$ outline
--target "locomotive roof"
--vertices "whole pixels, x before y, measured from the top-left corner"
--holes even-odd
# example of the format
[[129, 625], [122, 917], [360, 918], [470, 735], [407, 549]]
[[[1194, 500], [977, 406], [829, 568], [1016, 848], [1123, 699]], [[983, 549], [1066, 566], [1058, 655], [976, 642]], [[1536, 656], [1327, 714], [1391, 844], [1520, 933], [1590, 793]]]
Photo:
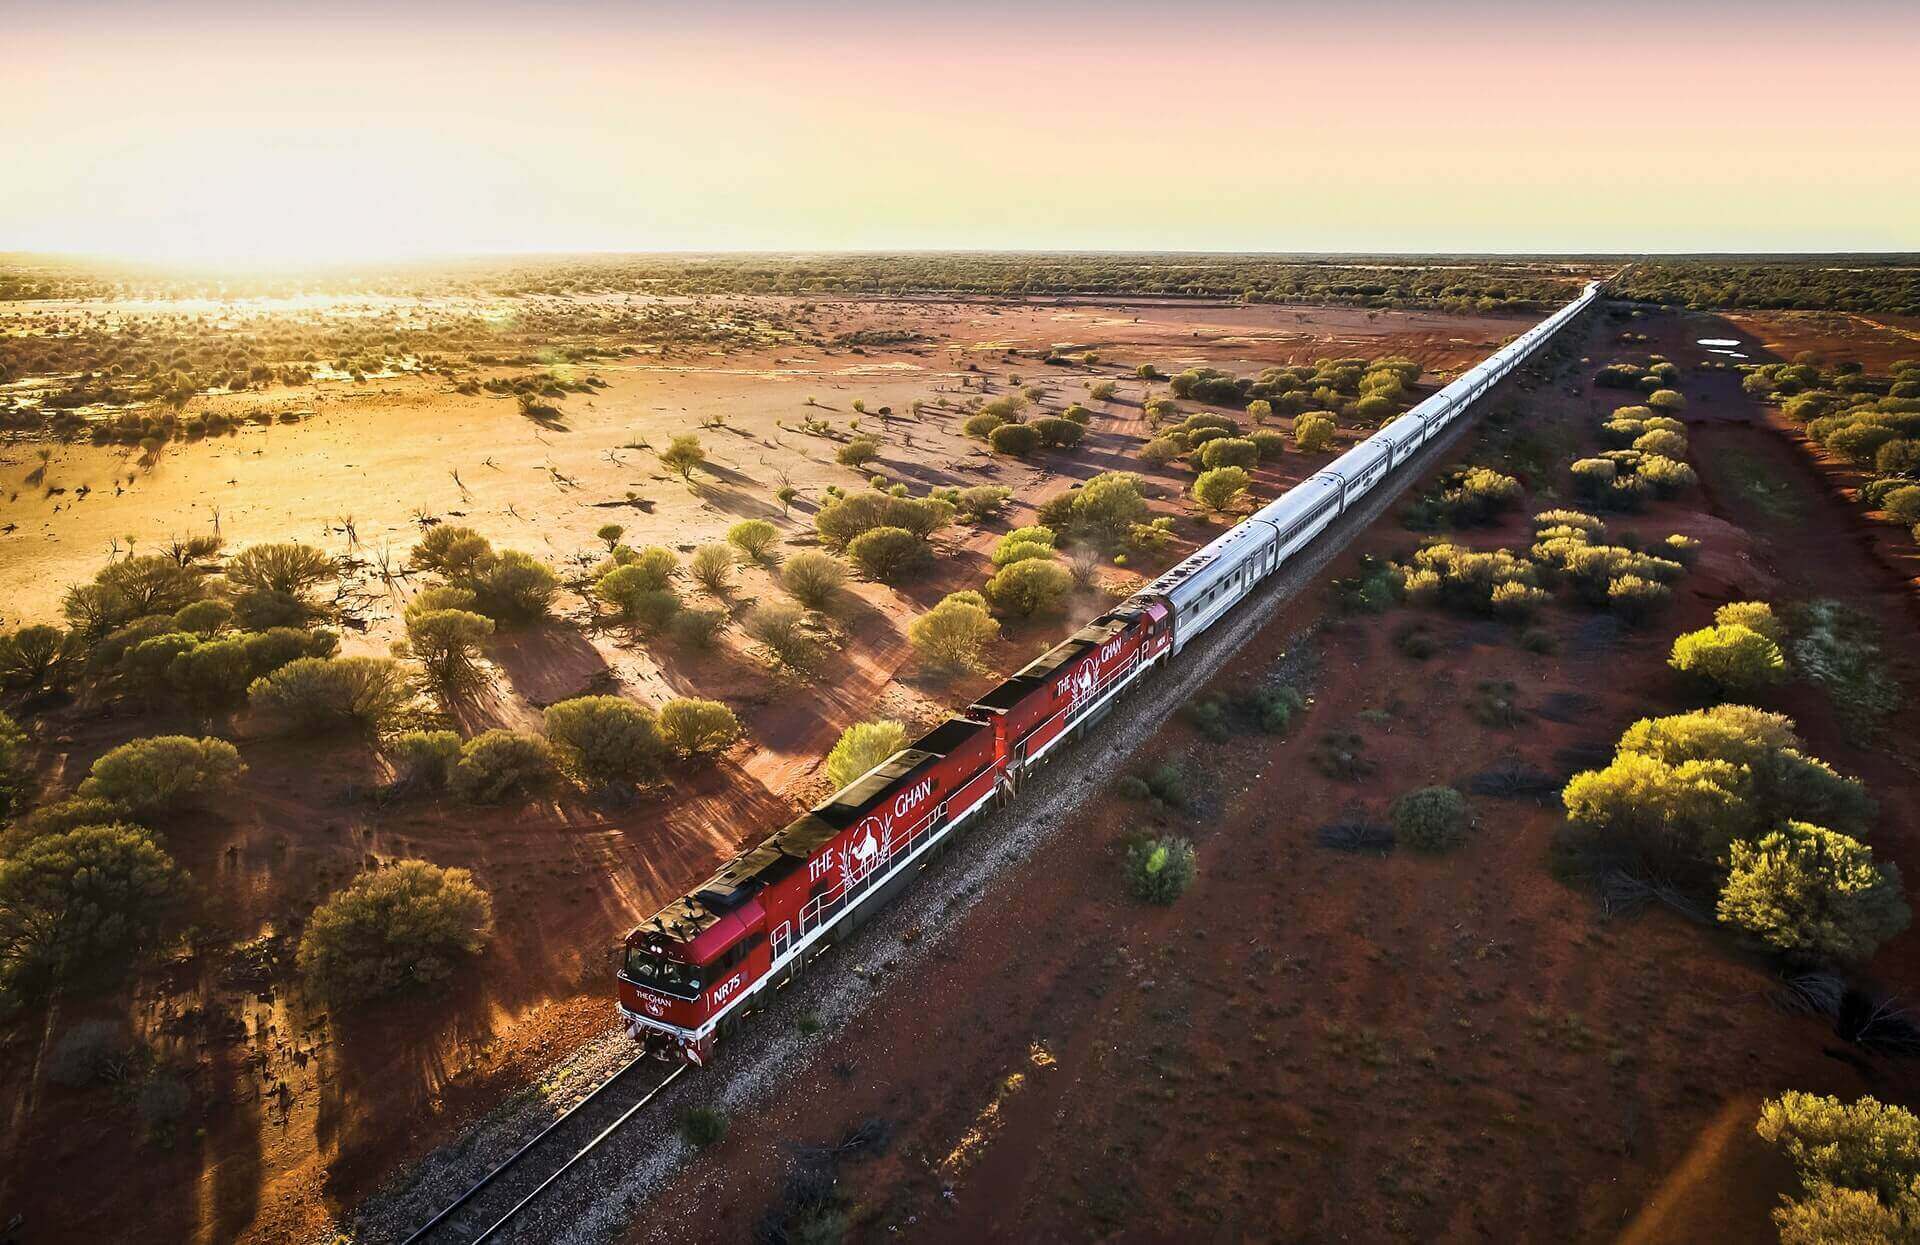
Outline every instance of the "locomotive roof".
[[1047, 651], [975, 702], [974, 709], [1004, 713], [1017, 704], [1038, 685], [1043, 683], [1062, 667], [1089, 649], [1105, 643], [1121, 633], [1145, 607], [1145, 603], [1130, 600], [1121, 607], [1095, 619]]

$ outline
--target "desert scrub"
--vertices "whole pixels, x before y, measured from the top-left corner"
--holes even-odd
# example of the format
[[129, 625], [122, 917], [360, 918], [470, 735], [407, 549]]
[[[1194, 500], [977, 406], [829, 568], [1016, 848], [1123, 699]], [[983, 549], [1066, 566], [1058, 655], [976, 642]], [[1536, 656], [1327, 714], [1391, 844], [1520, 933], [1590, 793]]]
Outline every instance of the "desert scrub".
[[317, 995], [339, 1001], [354, 1001], [444, 980], [452, 975], [456, 960], [481, 953], [493, 933], [492, 900], [465, 869], [444, 869], [420, 860], [406, 860], [363, 875], [313, 910], [296, 955], [297, 966]]
[[859, 723], [846, 728], [825, 761], [827, 777], [836, 790], [847, 786], [890, 756], [907, 746], [907, 733], [905, 727], [897, 721], [882, 720], [873, 722]]
[[498, 803], [527, 799], [548, 789], [558, 776], [558, 760], [554, 747], [538, 735], [495, 728], [467, 740], [450, 775], [450, 788], [459, 798], [475, 803]]
[[913, 621], [908, 628], [909, 641], [922, 663], [936, 670], [955, 671], [982, 668], [984, 651], [1000, 634], [1000, 624], [989, 615], [983, 594], [969, 590], [950, 594], [932, 609]]
[[1177, 835], [1139, 840], [1128, 847], [1125, 859], [1125, 873], [1128, 889], [1138, 899], [1158, 905], [1172, 905], [1192, 883], [1196, 872], [1196, 852], [1190, 841]]
[[82, 826], [32, 839], [0, 862], [0, 1013], [58, 983], [116, 964], [154, 942], [164, 917], [182, 893], [182, 877], [171, 858], [143, 827], [124, 824]]
[[1802, 676], [1820, 685], [1828, 692], [1848, 729], [1857, 738], [1873, 738], [1884, 718], [1900, 705], [1901, 688], [1888, 669], [1878, 638], [1878, 629], [1866, 615], [1838, 601], [1819, 598], [1792, 611], [1794, 637], [1790, 646], [1794, 666]]
[[647, 708], [618, 696], [581, 696], [549, 706], [543, 714], [546, 734], [572, 773], [583, 783], [594, 785], [639, 781], [655, 776], [666, 757], [667, 745], [662, 737], [657, 716]]
[[138, 816], [164, 815], [207, 802], [229, 791], [246, 769], [235, 746], [223, 740], [173, 735], [144, 738], [117, 747], [98, 758], [77, 791], [81, 797], [117, 803]]
[[727, 1121], [724, 1115], [715, 1108], [690, 1108], [680, 1117], [680, 1132], [688, 1143], [698, 1148], [705, 1148], [718, 1143], [723, 1139], [727, 1130]]
[[1464, 796], [1452, 787], [1436, 786], [1410, 791], [1397, 799], [1391, 810], [1396, 843], [1421, 851], [1440, 852], [1456, 848], [1465, 842], [1471, 825], [1471, 811]]

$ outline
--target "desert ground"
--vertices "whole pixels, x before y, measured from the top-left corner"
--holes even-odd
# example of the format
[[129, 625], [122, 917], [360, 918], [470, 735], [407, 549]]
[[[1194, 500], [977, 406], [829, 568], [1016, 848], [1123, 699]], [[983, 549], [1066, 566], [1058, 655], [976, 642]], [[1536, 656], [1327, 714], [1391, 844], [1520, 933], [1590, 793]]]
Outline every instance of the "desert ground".
[[[537, 724], [542, 707], [590, 691], [655, 703], [687, 693], [722, 699], [743, 722], [743, 743], [626, 801], [563, 796], [513, 810], [374, 798], [385, 772], [374, 744], [341, 741], [320, 750], [177, 704], [55, 706], [35, 723], [38, 784], [48, 792], [74, 787], [98, 755], [136, 735], [221, 729], [239, 742], [249, 772], [234, 798], [166, 826], [166, 847], [193, 879], [192, 911], [172, 943], [109, 989], [73, 990], [11, 1020], [1, 1052], [8, 1124], [0, 1211], [38, 1239], [101, 1239], [143, 1230], [163, 1239], [299, 1241], [327, 1233], [395, 1172], [539, 1081], [554, 1061], [609, 1024], [611, 953], [623, 931], [826, 790], [819, 762], [844, 726], [885, 715], [921, 727], [991, 683], [986, 674], [939, 680], [914, 666], [903, 623], [953, 589], [979, 586], [996, 536], [1028, 521], [1044, 499], [1106, 469], [1139, 471], [1155, 510], [1176, 519], [1174, 557], [1218, 528], [1183, 500], [1190, 472], [1139, 463], [1147, 364], [1164, 376], [1198, 365], [1240, 374], [1324, 357], [1410, 357], [1428, 387], [1489, 352], [1530, 318], [1193, 300], [649, 299], [534, 296], [498, 305], [377, 299], [173, 302], [30, 301], [7, 304], [0, 327], [13, 345], [175, 330], [320, 333], [372, 321], [394, 342], [412, 326], [504, 326], [499, 359], [438, 367], [397, 346], [364, 364], [192, 395], [185, 416], [232, 416], [233, 432], [136, 446], [8, 434], [0, 465], [0, 625], [58, 622], [64, 593], [110, 561], [214, 533], [231, 549], [272, 540], [319, 546], [345, 569], [328, 604], [348, 653], [385, 654], [421, 581], [406, 570], [406, 551], [435, 523], [461, 523], [555, 568], [567, 587], [552, 621], [499, 632], [485, 648], [485, 685], [442, 706], [461, 733]], [[989, 524], [943, 532], [931, 572], [898, 588], [858, 580], [823, 628], [832, 676], [797, 679], [770, 670], [734, 630], [706, 653], [634, 638], [582, 595], [607, 522], [621, 524], [625, 543], [691, 550], [748, 517], [773, 521], [789, 548], [811, 544], [810, 516], [832, 485], [853, 491], [874, 474], [910, 488], [991, 483], [1013, 489], [1013, 505]], [[304, 997], [290, 961], [306, 912], [361, 872], [404, 857], [469, 868], [495, 898], [493, 946], [440, 990], [343, 1012]], [[189, 1089], [185, 1117], [162, 1146], [141, 1134], [130, 1084], [74, 1090], [44, 1075], [58, 1037], [88, 1020], [123, 1026]], [[1042, 386], [1037, 409], [1055, 412], [1111, 380], [1079, 447], [1011, 460], [960, 434], [964, 401]], [[986, 664], [1009, 671], [1152, 568], [1105, 564], [1061, 615], [1008, 623]], [[548, 412], [530, 415], [478, 383], [534, 374], [569, 385]], [[18, 410], [87, 377], [18, 368], [0, 390]], [[663, 469], [656, 452], [684, 432], [700, 436], [707, 466], [689, 483]], [[1325, 458], [1291, 451], [1255, 473], [1255, 493], [1270, 496]], [[745, 566], [722, 606], [733, 616], [775, 591], [771, 571]], [[834, 460], [853, 423], [883, 440], [881, 457], [857, 470]], [[663, 316], [698, 326], [662, 334]]]

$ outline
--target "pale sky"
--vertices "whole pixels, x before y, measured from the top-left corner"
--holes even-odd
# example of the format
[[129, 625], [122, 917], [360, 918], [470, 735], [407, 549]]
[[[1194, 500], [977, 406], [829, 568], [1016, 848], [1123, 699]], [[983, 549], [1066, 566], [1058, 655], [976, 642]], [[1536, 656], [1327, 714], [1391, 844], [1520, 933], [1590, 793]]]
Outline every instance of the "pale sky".
[[0, 0], [0, 248], [191, 260], [286, 261], [501, 251], [919, 249], [1430, 251], [1920, 250], [1920, 4], [1870, 0], [1558, 4], [1543, 0], [1454, 3], [1042, 2], [494, 3], [367, 6]]

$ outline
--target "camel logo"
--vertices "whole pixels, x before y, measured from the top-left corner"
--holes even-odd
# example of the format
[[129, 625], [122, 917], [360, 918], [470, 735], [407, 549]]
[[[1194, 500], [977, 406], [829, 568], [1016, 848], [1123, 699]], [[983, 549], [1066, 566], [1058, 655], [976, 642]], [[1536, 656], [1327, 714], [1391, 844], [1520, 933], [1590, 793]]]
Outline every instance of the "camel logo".
[[841, 867], [845, 883], [850, 884], [867, 874], [878, 860], [881, 850], [880, 842], [874, 831], [874, 819], [869, 819], [860, 826], [861, 837], [841, 850]]
[[648, 1014], [657, 1017], [665, 1016], [666, 1008], [666, 1001], [652, 995], [642, 995], [641, 1000]]

